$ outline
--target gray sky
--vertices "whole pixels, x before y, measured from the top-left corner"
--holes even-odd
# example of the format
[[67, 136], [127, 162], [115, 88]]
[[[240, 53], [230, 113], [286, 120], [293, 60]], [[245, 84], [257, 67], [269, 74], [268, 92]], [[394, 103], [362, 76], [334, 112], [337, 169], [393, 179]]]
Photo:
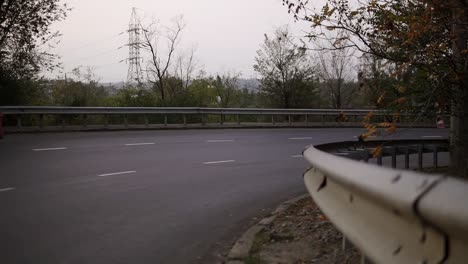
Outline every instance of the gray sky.
[[73, 9], [65, 21], [57, 23], [54, 27], [62, 33], [61, 42], [54, 51], [60, 55], [66, 73], [78, 65], [95, 67], [95, 71], [102, 81], [107, 82], [122, 81], [126, 79], [128, 65], [124, 62], [118, 63], [128, 57], [128, 47], [119, 48], [128, 42], [128, 34], [119, 34], [127, 30], [132, 7], [138, 7], [139, 16], [145, 21], [157, 18], [162, 24], [169, 25], [171, 18], [177, 15], [183, 15], [187, 26], [183, 34], [183, 40], [180, 47], [184, 49], [196, 45], [197, 49], [196, 57], [207, 73], [212, 73], [234, 71], [241, 72], [245, 78], [254, 76], [253, 66], [256, 53], [262, 43], [264, 33], [271, 34], [275, 28], [287, 24], [293, 29], [297, 27], [280, 0], [156, 0], [66, 0]]

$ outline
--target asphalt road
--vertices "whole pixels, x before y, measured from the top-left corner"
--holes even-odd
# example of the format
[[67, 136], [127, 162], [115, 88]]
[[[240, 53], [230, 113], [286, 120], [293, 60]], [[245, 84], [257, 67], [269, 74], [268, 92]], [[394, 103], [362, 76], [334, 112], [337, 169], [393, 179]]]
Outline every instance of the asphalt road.
[[[362, 129], [236, 129], [223, 130], [136, 131], [9, 135], [0, 142], [0, 263], [68, 264], [147, 263], [216, 263], [242, 232], [257, 218], [267, 213], [280, 202], [306, 192], [301, 177], [308, 164], [299, 156], [306, 145], [355, 139]], [[447, 130], [425, 129], [400, 131], [396, 138], [434, 138], [447, 136]]]

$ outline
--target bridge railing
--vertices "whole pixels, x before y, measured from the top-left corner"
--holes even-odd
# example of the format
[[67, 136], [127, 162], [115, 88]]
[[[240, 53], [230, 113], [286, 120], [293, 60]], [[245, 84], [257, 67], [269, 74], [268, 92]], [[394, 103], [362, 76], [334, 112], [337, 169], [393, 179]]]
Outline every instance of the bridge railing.
[[[208, 108], [186, 107], [47, 107], [25, 106], [14, 106], [10, 107], [0, 107], [0, 112], [5, 115], [7, 130], [14, 127], [18, 130], [25, 128], [32, 128], [41, 129], [55, 126], [62, 129], [74, 127], [88, 128], [93, 125], [108, 129], [112, 124], [125, 128], [139, 126], [143, 128], [148, 127], [167, 127], [173, 125], [185, 127], [192, 125], [203, 126], [213, 124], [224, 126], [260, 125], [267, 126], [358, 126], [362, 120], [371, 110], [367, 109], [274, 109], [252, 108]], [[435, 127], [435, 120], [418, 120], [418, 124], [414, 124], [415, 115], [402, 113], [399, 126], [414, 125], [422, 127]], [[391, 117], [391, 113], [383, 111], [374, 111], [373, 121], [383, 122]], [[100, 117], [91, 121], [91, 117]], [[344, 117], [339, 115], [343, 113]]]
[[[346, 239], [354, 244], [367, 258], [376, 263], [465, 263], [468, 258], [468, 207], [466, 201], [468, 197], [468, 183], [460, 179], [434, 174], [428, 174], [407, 170], [400, 170], [376, 166], [357, 161], [367, 161], [369, 152], [384, 142], [368, 142], [362, 143], [348, 142], [310, 147], [304, 151], [304, 157], [313, 167], [304, 174], [304, 180], [309, 192], [322, 211], [343, 234]], [[404, 155], [415, 153], [418, 157], [418, 163], [423, 163], [424, 153], [437, 153], [448, 150], [448, 142], [443, 140], [395, 141], [383, 143], [387, 150], [382, 152], [382, 156], [395, 157], [395, 153]]]

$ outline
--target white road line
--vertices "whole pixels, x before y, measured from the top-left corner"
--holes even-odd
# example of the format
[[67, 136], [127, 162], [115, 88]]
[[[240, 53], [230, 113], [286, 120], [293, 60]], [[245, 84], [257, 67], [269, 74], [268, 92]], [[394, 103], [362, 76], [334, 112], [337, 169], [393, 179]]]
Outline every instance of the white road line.
[[424, 138], [442, 138], [442, 136], [421, 136]]
[[5, 192], [14, 190], [16, 188], [2, 188], [4, 189], [0, 189], [0, 192]]
[[295, 156], [290, 156], [293, 158], [303, 158], [303, 155], [293, 155]]
[[129, 174], [136, 173], [136, 171], [124, 171], [126, 172], [121, 172], [111, 173], [98, 175], [98, 177], [104, 177], [118, 175]]
[[205, 142], [210, 143], [217, 143], [230, 142], [234, 142], [235, 140], [230, 139], [228, 140], [208, 140]]
[[138, 146], [149, 145], [153, 145], [156, 143], [128, 143], [130, 144], [125, 144], [125, 146]]
[[56, 148], [47, 148], [37, 149], [33, 149], [33, 151], [52, 151], [61, 150], [65, 150], [68, 148], [64, 147], [60, 147]]
[[309, 140], [313, 138], [311, 137], [299, 137], [295, 138], [289, 138], [289, 140]]
[[225, 160], [223, 161], [219, 161], [205, 162], [202, 164], [209, 165], [214, 164], [227, 163], [231, 163], [236, 161], [234, 160]]

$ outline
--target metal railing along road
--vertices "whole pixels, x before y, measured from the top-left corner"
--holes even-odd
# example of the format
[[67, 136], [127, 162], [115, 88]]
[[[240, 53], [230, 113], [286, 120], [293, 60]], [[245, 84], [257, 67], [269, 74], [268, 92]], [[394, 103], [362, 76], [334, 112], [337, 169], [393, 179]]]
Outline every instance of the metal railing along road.
[[[25, 106], [0, 107], [0, 112], [4, 114], [7, 121], [7, 129], [13, 127], [20, 129], [26, 127], [34, 127], [41, 129], [46, 127], [57, 126], [64, 128], [72, 126], [86, 128], [92, 125], [98, 125], [106, 129], [112, 124], [112, 120], [123, 128], [128, 128], [137, 125], [142, 126], [142, 128], [149, 127], [156, 124], [163, 127], [171, 125], [188, 126], [196, 124], [203, 126], [208, 124], [231, 125], [260, 124], [271, 126], [282, 125], [291, 126], [295, 125], [310, 126], [334, 126], [339, 125], [343, 126], [350, 125], [358, 126], [363, 117], [367, 115], [372, 110], [364, 109], [359, 110], [351, 109], [278, 109], [248, 108], [208, 108], [186, 107], [47, 107]], [[415, 115], [409, 114], [401, 114], [400, 125], [412, 125], [427, 127], [435, 127], [435, 121], [425, 122], [421, 121], [413, 125]], [[375, 111], [373, 119], [378, 122], [385, 122], [392, 114], [384, 111]], [[99, 121], [92, 123], [90, 119], [92, 117], [100, 117]], [[129, 122], [133, 117], [140, 117], [139, 121]], [[344, 113], [344, 120], [339, 117]], [[120, 119], [115, 121], [116, 117]]]
[[[311, 196], [324, 213], [343, 234], [351, 242], [370, 260], [377, 263], [466, 263], [468, 259], [468, 206], [466, 202], [468, 195], [468, 183], [460, 179], [434, 174], [428, 174], [407, 170], [400, 170], [372, 165], [357, 161], [366, 161], [369, 157], [369, 152], [384, 142], [345, 142], [310, 147], [304, 151], [304, 157], [313, 167], [304, 174], [304, 181]], [[381, 156], [392, 157], [392, 167], [397, 155], [418, 155], [418, 165], [423, 163], [424, 153], [434, 153], [434, 165], [437, 166], [437, 153], [448, 150], [448, 140], [407, 140], [385, 142]]]

